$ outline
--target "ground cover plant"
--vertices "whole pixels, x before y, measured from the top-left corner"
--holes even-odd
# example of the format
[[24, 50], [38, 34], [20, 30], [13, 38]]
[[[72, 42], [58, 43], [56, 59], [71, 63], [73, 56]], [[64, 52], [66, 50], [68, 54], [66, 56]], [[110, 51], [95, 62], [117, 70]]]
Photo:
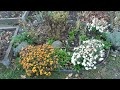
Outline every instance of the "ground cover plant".
[[[120, 43], [119, 38], [119, 11], [115, 11], [114, 13], [110, 11], [30, 11], [26, 20], [24, 21], [19, 21], [20, 30], [15, 37], [13, 37], [12, 33], [10, 37], [6, 37], [6, 36], [10, 36], [1, 32], [0, 41], [0, 55], [2, 55], [3, 45], [4, 47], [3, 39], [11, 40], [13, 44], [12, 45], [12, 54], [13, 52], [11, 67], [8, 69], [3, 69], [7, 71], [3, 73], [5, 73], [9, 72], [6, 76], [2, 77], [2, 73], [0, 78], [6, 78], [12, 76], [12, 78], [29, 78], [33, 79], [38, 78], [62, 78], [64, 77], [60, 77], [60, 75], [65, 77], [65, 73], [74, 72], [79, 74], [74, 77], [81, 75], [81, 78], [87, 78], [89, 77], [84, 74], [91, 72], [96, 72], [97, 70], [101, 70], [102, 65], [109, 66], [112, 54], [117, 54], [119, 55], [120, 48], [119, 43]], [[69, 78], [70, 77], [74, 74], [69, 74]], [[16, 17], [21, 15], [17, 15], [17, 10], [16, 13]], [[114, 14], [114, 19], [112, 16], [112, 14]], [[14, 77], [13, 73], [14, 74], [17, 73]], [[81, 73], [84, 73], [82, 77]], [[113, 18], [113, 21], [110, 19]], [[10, 43], [7, 40], [8, 44]], [[2, 57], [0, 56], [0, 60]], [[57, 73], [58, 75], [54, 74]], [[3, 67], [2, 64], [1, 67]], [[2, 69], [1, 72], [3, 72]]]

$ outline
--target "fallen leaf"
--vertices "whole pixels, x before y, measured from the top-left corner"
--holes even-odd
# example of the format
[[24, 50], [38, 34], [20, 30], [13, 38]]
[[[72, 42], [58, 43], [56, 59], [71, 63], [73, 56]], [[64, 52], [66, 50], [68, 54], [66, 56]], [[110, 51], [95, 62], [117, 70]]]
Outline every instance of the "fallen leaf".
[[117, 55], [112, 54], [114, 55], [111, 56], [116, 57]]
[[68, 79], [68, 77], [64, 78], [67, 79]]
[[114, 57], [113, 60], [116, 60]]
[[26, 75], [21, 75], [21, 78], [24, 79], [26, 78]]
[[8, 41], [9, 39], [8, 35], [7, 37], [4, 38]]
[[73, 73], [71, 73], [67, 75], [69, 76], [67, 77], [72, 77]]
[[80, 75], [76, 74], [75, 73], [75, 77], [78, 77]]

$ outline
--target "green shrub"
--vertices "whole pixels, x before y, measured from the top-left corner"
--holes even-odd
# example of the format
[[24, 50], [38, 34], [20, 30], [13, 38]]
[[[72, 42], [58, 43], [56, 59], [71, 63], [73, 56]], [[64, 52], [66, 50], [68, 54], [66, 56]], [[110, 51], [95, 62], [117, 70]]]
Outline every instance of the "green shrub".
[[51, 38], [50, 38], [47, 40], [47, 44], [51, 45], [55, 40]]
[[89, 39], [88, 38], [86, 35], [82, 35], [79, 37], [80, 41], [84, 41]]
[[64, 68], [66, 64], [68, 64], [71, 60], [71, 55], [72, 57], [71, 52], [69, 55], [68, 52], [65, 51], [67, 50], [57, 49], [56, 48], [55, 52], [58, 57], [58, 63], [60, 67]]
[[32, 44], [37, 40], [34, 36], [34, 33], [32, 32], [24, 32], [12, 38], [13, 43], [13, 47], [15, 47], [20, 43], [24, 41], [29, 42], [27, 43]]

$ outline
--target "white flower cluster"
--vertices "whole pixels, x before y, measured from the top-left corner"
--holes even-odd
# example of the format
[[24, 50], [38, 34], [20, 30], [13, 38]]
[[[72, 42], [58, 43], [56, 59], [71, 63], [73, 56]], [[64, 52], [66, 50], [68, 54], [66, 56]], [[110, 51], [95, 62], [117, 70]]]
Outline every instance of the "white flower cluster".
[[74, 52], [72, 57], [71, 60], [72, 64], [75, 65], [79, 64], [85, 67], [86, 70], [92, 69], [96, 69], [96, 68], [95, 64], [100, 61], [104, 60], [105, 52], [104, 48], [103, 50], [104, 43], [103, 45], [102, 41], [94, 39], [90, 39], [90, 40], [83, 41], [83, 44], [78, 47], [74, 48], [75, 52]]
[[107, 29], [109, 28], [107, 27], [111, 25], [109, 24], [108, 23], [108, 22], [103, 19], [105, 18], [100, 19], [100, 20], [97, 18], [93, 18], [92, 23], [87, 23], [88, 31], [92, 31], [92, 28], [97, 28], [95, 29], [102, 33], [103, 32], [106, 30], [107, 32], [108, 30]]

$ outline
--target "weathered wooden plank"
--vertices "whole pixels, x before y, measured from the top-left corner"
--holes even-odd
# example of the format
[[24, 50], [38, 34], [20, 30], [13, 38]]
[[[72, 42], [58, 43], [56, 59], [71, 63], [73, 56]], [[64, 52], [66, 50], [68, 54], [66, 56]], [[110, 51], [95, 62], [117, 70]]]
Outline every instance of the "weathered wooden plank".
[[21, 18], [0, 18], [0, 24], [5, 24], [7, 23], [10, 24], [8, 23], [12, 24], [10, 23], [14, 24], [18, 23], [20, 19]]
[[10, 26], [6, 27], [0, 27], [0, 30], [14, 30], [18, 27], [13, 26]]
[[29, 11], [25, 11], [23, 15], [21, 16], [23, 17], [11, 18], [0, 18], [0, 24], [18, 24], [20, 22], [18, 21], [22, 19], [22, 21], [25, 21], [29, 13]]
[[[5, 55], [3, 61], [2, 59], [2, 64], [6, 66], [8, 69], [8, 67], [10, 64], [11, 56], [9, 55], [13, 52], [11, 52], [13, 42], [12, 44], [12, 39], [11, 41]], [[15, 37], [16, 36], [19, 29], [19, 27], [17, 27], [15, 31], [13, 36]]]
[[29, 13], [29, 11], [25, 11], [25, 12], [21, 18], [23, 20], [21, 21], [25, 21]]

